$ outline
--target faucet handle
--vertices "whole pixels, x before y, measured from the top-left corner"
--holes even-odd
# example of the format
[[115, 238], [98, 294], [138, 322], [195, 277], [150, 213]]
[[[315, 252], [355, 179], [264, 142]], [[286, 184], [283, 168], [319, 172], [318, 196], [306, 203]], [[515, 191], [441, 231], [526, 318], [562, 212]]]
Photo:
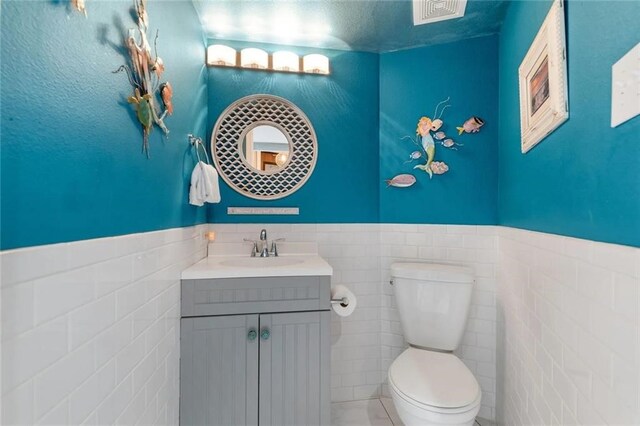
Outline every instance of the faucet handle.
[[245, 242], [248, 242], [253, 244], [252, 250], [250, 256], [254, 258], [259, 251], [258, 249], [258, 245], [257, 241], [245, 238], [243, 238], [244, 243]]
[[266, 229], [262, 229], [260, 233], [260, 240], [262, 241], [266, 241], [267, 239], [267, 233]]
[[271, 253], [274, 257], [278, 257], [278, 253], [277, 246], [276, 242], [285, 241], [285, 238], [280, 238], [272, 240], [271, 249]]

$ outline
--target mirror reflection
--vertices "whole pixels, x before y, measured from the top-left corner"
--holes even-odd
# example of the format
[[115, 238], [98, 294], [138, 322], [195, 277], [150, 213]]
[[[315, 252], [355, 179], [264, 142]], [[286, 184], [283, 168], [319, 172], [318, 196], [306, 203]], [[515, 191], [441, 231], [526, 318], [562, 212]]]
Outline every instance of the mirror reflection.
[[289, 142], [285, 134], [277, 127], [265, 124], [257, 126], [250, 130], [246, 135], [241, 143], [241, 152], [248, 164], [253, 168], [259, 171], [271, 172], [281, 170], [288, 161], [290, 153], [290, 147]]

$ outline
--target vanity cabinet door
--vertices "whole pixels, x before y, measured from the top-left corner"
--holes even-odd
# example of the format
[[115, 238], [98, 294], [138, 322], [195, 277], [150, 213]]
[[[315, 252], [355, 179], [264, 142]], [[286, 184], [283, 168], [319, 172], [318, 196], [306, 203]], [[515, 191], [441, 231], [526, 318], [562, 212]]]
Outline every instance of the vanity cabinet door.
[[225, 425], [257, 425], [258, 409], [258, 353], [259, 349], [258, 324], [258, 315], [237, 315], [232, 316], [185, 318], [181, 319], [181, 371], [180, 424], [184, 426], [191, 425], [206, 426]]
[[330, 425], [330, 311], [316, 311], [311, 312], [285, 313], [260, 315], [260, 386], [259, 421], [260, 426], [305, 425]]

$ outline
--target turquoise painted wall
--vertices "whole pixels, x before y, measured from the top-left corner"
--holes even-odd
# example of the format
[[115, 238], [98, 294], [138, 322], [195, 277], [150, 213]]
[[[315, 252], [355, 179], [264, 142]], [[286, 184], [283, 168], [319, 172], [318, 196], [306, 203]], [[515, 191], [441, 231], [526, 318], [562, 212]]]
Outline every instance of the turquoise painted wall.
[[[380, 54], [380, 180], [376, 183], [380, 193], [380, 222], [393, 223], [468, 224], [497, 224], [497, 189], [498, 173], [497, 166], [498, 116], [498, 36], [490, 36], [446, 44]], [[426, 173], [413, 168], [416, 163], [424, 164], [424, 161], [408, 163], [409, 154], [417, 148], [410, 141], [402, 140], [402, 136], [415, 136], [417, 122], [421, 116], [433, 117], [435, 106], [448, 97], [451, 105], [443, 114], [443, 130], [456, 141], [465, 145], [454, 151], [437, 145], [435, 159], [447, 163], [449, 171], [430, 180]], [[486, 123], [479, 133], [458, 135], [456, 128], [472, 115], [482, 117]], [[401, 173], [410, 173], [417, 177], [417, 183], [409, 188], [388, 187], [383, 181]]]
[[[359, 52], [322, 50], [332, 60], [332, 74], [328, 77], [296, 75], [204, 67], [204, 46], [200, 23], [187, 0], [149, 3], [152, 30], [160, 29], [159, 52], [167, 65], [166, 77], [174, 87], [175, 114], [167, 120], [172, 136], [165, 142], [157, 128], [152, 136], [150, 161], [140, 153], [141, 133], [130, 106], [124, 101], [131, 91], [124, 76], [110, 73], [126, 60], [121, 45], [122, 32], [132, 26], [129, 1], [89, 2], [89, 18], [68, 11], [66, 1], [1, 2], [2, 35], [1, 108], [2, 142], [0, 160], [2, 232], [0, 246], [4, 249], [162, 229], [205, 222], [368, 222], [497, 224], [630, 245], [640, 246], [640, 144], [640, 119], [635, 118], [617, 128], [610, 129], [610, 66], [639, 41], [632, 30], [640, 13], [640, 3], [619, 1], [603, 16], [597, 2], [568, 1], [567, 10], [570, 120], [526, 155], [520, 153], [517, 69], [550, 6], [549, 1], [515, 1], [510, 7], [500, 35], [379, 55]], [[254, 93], [270, 93], [292, 100], [311, 118], [319, 139], [319, 161], [309, 182], [293, 196], [267, 203], [241, 197], [222, 183], [223, 204], [198, 209], [187, 204], [188, 182], [195, 158], [185, 136], [192, 132], [209, 138], [218, 115], [235, 99]], [[414, 135], [417, 118], [432, 115], [436, 104], [449, 95], [453, 106], [444, 112], [445, 131], [465, 146], [455, 152], [439, 147], [436, 158], [450, 165], [449, 173], [431, 179], [405, 162], [414, 147], [401, 136]], [[299, 206], [300, 217], [227, 216], [226, 206]], [[478, 134], [457, 136], [454, 129], [472, 115], [479, 115], [488, 122]], [[408, 189], [386, 188], [383, 180], [408, 171], [418, 177], [417, 184]], [[301, 54], [319, 50], [295, 48]]]
[[616, 128], [610, 128], [611, 80], [611, 66], [639, 41], [640, 1], [567, 1], [566, 7], [569, 95], [569, 120], [524, 156], [520, 151], [518, 68], [550, 7], [550, 1], [517, 1], [510, 5], [500, 36], [500, 79], [499, 218], [502, 225], [614, 243], [640, 246], [640, 118], [636, 117]]
[[148, 2], [151, 31], [159, 30], [158, 52], [166, 64], [165, 79], [171, 81], [174, 91], [175, 114], [166, 120], [171, 131], [169, 140], [164, 140], [156, 127], [151, 137], [151, 160], [141, 154], [141, 131], [126, 97], [132, 92], [125, 75], [110, 73], [126, 61], [122, 47], [123, 33], [135, 25], [129, 13], [132, 1], [87, 2], [88, 18], [69, 10], [67, 1], [5, 1], [1, 5], [2, 36], [1, 107], [2, 144], [1, 149], [2, 234], [1, 248], [6, 249], [185, 226], [206, 221], [205, 209], [188, 206], [189, 177], [195, 161], [185, 135], [193, 132], [204, 136], [207, 116], [204, 44], [200, 23], [190, 1]]
[[[209, 92], [209, 115], [208, 132], [209, 140], [217, 118], [228, 105], [242, 97], [253, 94], [272, 94], [288, 99], [302, 109], [314, 126], [318, 141], [318, 158], [315, 170], [305, 185], [295, 193], [279, 200], [267, 201], [253, 200], [236, 193], [220, 180], [222, 203], [209, 206], [209, 222], [218, 223], [369, 223], [378, 221], [378, 114], [378, 55], [372, 53], [287, 47], [281, 47], [302, 55], [308, 53], [322, 53], [330, 58], [331, 72], [330, 76], [306, 75], [212, 67], [208, 69]], [[300, 216], [231, 216], [226, 213], [228, 206], [241, 207], [249, 206], [268, 207], [300, 207]], [[270, 52], [280, 50], [280, 46], [251, 43]], [[223, 42], [237, 48], [247, 47], [247, 43]]]

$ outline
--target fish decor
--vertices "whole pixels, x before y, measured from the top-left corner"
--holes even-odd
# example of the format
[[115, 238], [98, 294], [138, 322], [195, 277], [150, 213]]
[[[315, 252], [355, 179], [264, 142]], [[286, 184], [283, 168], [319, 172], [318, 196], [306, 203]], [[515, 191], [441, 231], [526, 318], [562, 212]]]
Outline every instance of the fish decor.
[[444, 147], [453, 150], [457, 150], [458, 148], [456, 147], [461, 147], [465, 145], [455, 142], [452, 138], [448, 138], [437, 142], [440, 144]]
[[128, 102], [131, 104], [135, 104], [137, 118], [143, 127], [144, 141], [144, 145], [148, 147], [148, 138], [153, 126], [153, 121], [152, 108], [150, 103], [151, 95], [145, 94], [141, 96], [138, 88], [134, 90], [135, 96], [128, 97]]
[[409, 187], [416, 183], [416, 179], [414, 175], [408, 174], [400, 174], [390, 179], [385, 181], [388, 187], [391, 186], [400, 188], [404, 188]]
[[462, 144], [457, 143], [450, 138], [447, 138], [446, 134], [442, 131], [438, 131], [432, 136], [436, 139], [436, 143], [438, 143], [445, 147], [450, 149], [457, 150], [457, 146], [465, 146]]
[[159, 89], [162, 100], [168, 115], [173, 115], [173, 109], [172, 98], [173, 92], [171, 84], [168, 82], [161, 84]]
[[481, 127], [485, 124], [485, 121], [479, 117], [473, 116], [464, 122], [464, 123], [461, 127], [457, 127], [460, 136], [463, 132], [469, 133], [475, 133], [479, 132]]
[[[149, 136], [155, 124], [168, 136], [169, 131], [164, 122], [165, 116], [173, 114], [173, 105], [171, 100], [173, 93], [170, 83], [166, 82], [161, 84], [160, 80], [165, 69], [164, 62], [157, 54], [158, 31], [155, 36], [153, 55], [147, 34], [149, 27], [149, 20], [146, 8], [146, 0], [134, 0], [134, 10], [137, 21], [137, 28], [128, 30], [125, 40], [125, 47], [129, 54], [129, 63], [120, 66], [114, 73], [125, 72], [134, 92], [133, 96], [128, 97], [128, 102], [132, 104], [136, 110], [136, 116], [142, 127], [143, 135], [143, 144], [142, 151], [149, 159]], [[84, 3], [84, 0], [73, 0], [75, 4]], [[159, 106], [158, 94], [161, 98], [163, 109]]]
[[410, 159], [404, 162], [405, 164], [413, 161], [418, 159], [422, 157], [422, 153], [419, 151], [413, 151], [410, 155], [409, 157]]

